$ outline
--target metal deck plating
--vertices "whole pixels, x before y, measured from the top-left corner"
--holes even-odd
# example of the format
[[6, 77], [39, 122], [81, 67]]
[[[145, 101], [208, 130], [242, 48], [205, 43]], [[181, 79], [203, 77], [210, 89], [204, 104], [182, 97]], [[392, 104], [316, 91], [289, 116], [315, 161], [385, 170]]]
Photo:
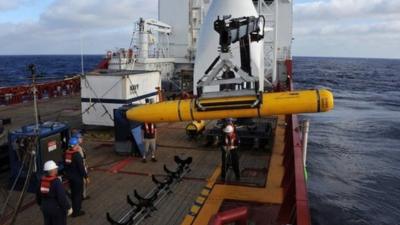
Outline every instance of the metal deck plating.
[[[136, 158], [128, 158], [115, 155], [113, 151], [113, 143], [106, 141], [86, 140], [85, 147], [88, 151], [89, 156], [90, 174], [92, 181], [89, 190], [91, 199], [84, 202], [83, 207], [88, 214], [80, 218], [68, 219], [68, 224], [108, 224], [105, 214], [109, 212], [117, 217], [130, 208], [125, 199], [127, 194], [133, 195], [134, 188], [139, 190], [140, 194], [144, 194], [153, 187], [151, 176], [153, 174], [159, 177], [163, 174], [163, 164], [174, 168], [173, 155], [179, 155], [184, 158], [188, 156], [193, 156], [192, 170], [164, 201], [158, 206], [158, 210], [145, 220], [143, 224], [189, 224], [205, 224], [216, 213], [223, 208], [229, 208], [229, 201], [236, 201], [257, 202], [269, 207], [273, 207], [282, 203], [284, 199], [284, 191], [280, 184], [284, 176], [283, 157], [284, 122], [281, 116], [276, 127], [275, 136], [272, 154], [266, 150], [258, 151], [241, 151], [241, 159], [243, 183], [239, 183], [224, 185], [219, 180], [220, 166], [220, 150], [216, 147], [204, 147], [204, 142], [189, 140], [184, 132], [185, 123], [159, 124], [158, 155], [159, 162], [143, 164]], [[79, 97], [71, 98], [58, 98], [39, 103], [43, 109], [44, 119], [50, 119], [59, 118], [65, 121], [69, 121], [76, 126], [79, 126]], [[18, 218], [17, 224], [42, 224], [42, 216], [39, 208], [35, 203], [33, 195], [28, 195]], [[12, 126], [17, 126], [27, 121], [26, 115], [32, 114], [28, 105], [17, 105], [12, 107], [16, 113], [12, 119], [17, 122]], [[0, 116], [9, 115], [10, 109], [6, 108], [0, 111]], [[278, 217], [278, 210], [271, 210], [275, 213], [272, 218]], [[1, 225], [7, 221], [1, 221]]]

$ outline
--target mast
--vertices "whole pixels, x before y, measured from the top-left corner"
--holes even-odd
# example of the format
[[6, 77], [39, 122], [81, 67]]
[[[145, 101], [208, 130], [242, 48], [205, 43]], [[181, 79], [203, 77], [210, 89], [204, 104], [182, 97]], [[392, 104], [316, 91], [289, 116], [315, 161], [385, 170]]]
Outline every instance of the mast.
[[36, 78], [36, 66], [33, 64], [29, 64], [28, 67], [28, 69], [31, 73], [32, 84], [33, 102], [34, 111], [35, 123], [35, 134], [37, 134], [39, 129], [39, 117], [37, 101], [37, 95]]
[[37, 100], [37, 96], [36, 77], [36, 68], [34, 64], [30, 64], [29, 67], [32, 77], [32, 83], [33, 89], [32, 87], [33, 95], [34, 117], [35, 117], [35, 130], [34, 132], [35, 136], [34, 141], [34, 145], [35, 147], [31, 149], [31, 155], [33, 162], [33, 171], [35, 172], [37, 171], [36, 158], [36, 150], [38, 149], [39, 135], [39, 117]]

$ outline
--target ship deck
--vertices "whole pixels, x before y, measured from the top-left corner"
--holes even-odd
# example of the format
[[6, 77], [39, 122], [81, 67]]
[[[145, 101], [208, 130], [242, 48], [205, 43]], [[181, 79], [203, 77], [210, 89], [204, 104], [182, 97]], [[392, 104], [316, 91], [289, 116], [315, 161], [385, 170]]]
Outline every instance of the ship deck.
[[[206, 147], [201, 137], [198, 141], [188, 139], [184, 131], [185, 123], [169, 123], [159, 125], [158, 145], [157, 154], [158, 162], [142, 163], [139, 158], [119, 156], [113, 152], [114, 147], [112, 139], [106, 135], [88, 135], [85, 141], [84, 146], [88, 153], [91, 183], [88, 191], [91, 198], [83, 202], [83, 209], [87, 215], [77, 218], [68, 218], [68, 224], [91, 224], [104, 225], [109, 224], [106, 219], [107, 212], [117, 219], [130, 208], [125, 199], [128, 194], [132, 196], [135, 188], [140, 194], [144, 195], [155, 186], [151, 180], [151, 174], [163, 176], [163, 164], [170, 168], [175, 168], [174, 156], [193, 157], [190, 173], [186, 175], [182, 182], [176, 185], [171, 194], [157, 206], [157, 210], [141, 224], [169, 224], [207, 224], [211, 217], [221, 211], [239, 206], [248, 206], [250, 213], [250, 219], [256, 224], [276, 224], [278, 213], [283, 200], [283, 191], [281, 184], [284, 173], [284, 169], [282, 165], [284, 140], [284, 125], [283, 117], [274, 118], [266, 118], [271, 121], [274, 129], [270, 146], [266, 149], [258, 150], [244, 150], [240, 152], [241, 173], [242, 179], [240, 183], [231, 182], [225, 183], [219, 179], [221, 151], [216, 147]], [[82, 126], [80, 116], [80, 99], [77, 95], [73, 97], [62, 97], [39, 102], [42, 121], [66, 121], [73, 127], [78, 128]], [[0, 118], [11, 117], [13, 122], [7, 129], [13, 129], [34, 121], [32, 103], [24, 104], [0, 108]], [[35, 203], [34, 194], [27, 194], [18, 217], [16, 224], [28, 224], [35, 225], [43, 224], [42, 216], [39, 208]], [[10, 218], [12, 208], [7, 208], [6, 219]], [[4, 202], [4, 191], [0, 195], [0, 202]], [[4, 188], [6, 179], [3, 175], [2, 185]], [[0, 221], [0, 224], [7, 224], [7, 221]]]

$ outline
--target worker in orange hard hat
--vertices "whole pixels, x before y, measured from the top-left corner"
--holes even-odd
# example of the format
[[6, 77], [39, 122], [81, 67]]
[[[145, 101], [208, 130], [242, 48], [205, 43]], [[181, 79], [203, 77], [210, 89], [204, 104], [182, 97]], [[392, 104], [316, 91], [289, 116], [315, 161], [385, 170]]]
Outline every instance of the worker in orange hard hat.
[[223, 137], [221, 141], [221, 162], [222, 160], [221, 177], [223, 179], [225, 179], [226, 173], [230, 166], [231, 166], [235, 174], [236, 180], [240, 180], [239, 158], [238, 154], [239, 140], [236, 130], [235, 126], [232, 121], [231, 123], [227, 123], [223, 129]]

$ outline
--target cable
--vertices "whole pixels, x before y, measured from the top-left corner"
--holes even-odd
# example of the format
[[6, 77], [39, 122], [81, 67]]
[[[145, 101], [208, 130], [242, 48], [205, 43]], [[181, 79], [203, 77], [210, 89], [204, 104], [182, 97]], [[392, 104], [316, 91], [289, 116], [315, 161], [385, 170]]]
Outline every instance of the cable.
[[11, 198], [12, 195], [14, 191], [18, 181], [22, 173], [24, 166], [26, 160], [28, 155], [26, 154], [25, 154], [16, 178], [15, 179], [11, 188], [8, 195], [7, 196], [6, 201], [5, 201], [1, 211], [0, 214], [0, 218], [2, 218]]
[[28, 173], [22, 189], [21, 192], [20, 196], [17, 202], [17, 206], [15, 210], [14, 211], [12, 219], [10, 225], [14, 225], [22, 203], [30, 181], [33, 170], [34, 160], [34, 154], [35, 153], [31, 152], [29, 166]]

